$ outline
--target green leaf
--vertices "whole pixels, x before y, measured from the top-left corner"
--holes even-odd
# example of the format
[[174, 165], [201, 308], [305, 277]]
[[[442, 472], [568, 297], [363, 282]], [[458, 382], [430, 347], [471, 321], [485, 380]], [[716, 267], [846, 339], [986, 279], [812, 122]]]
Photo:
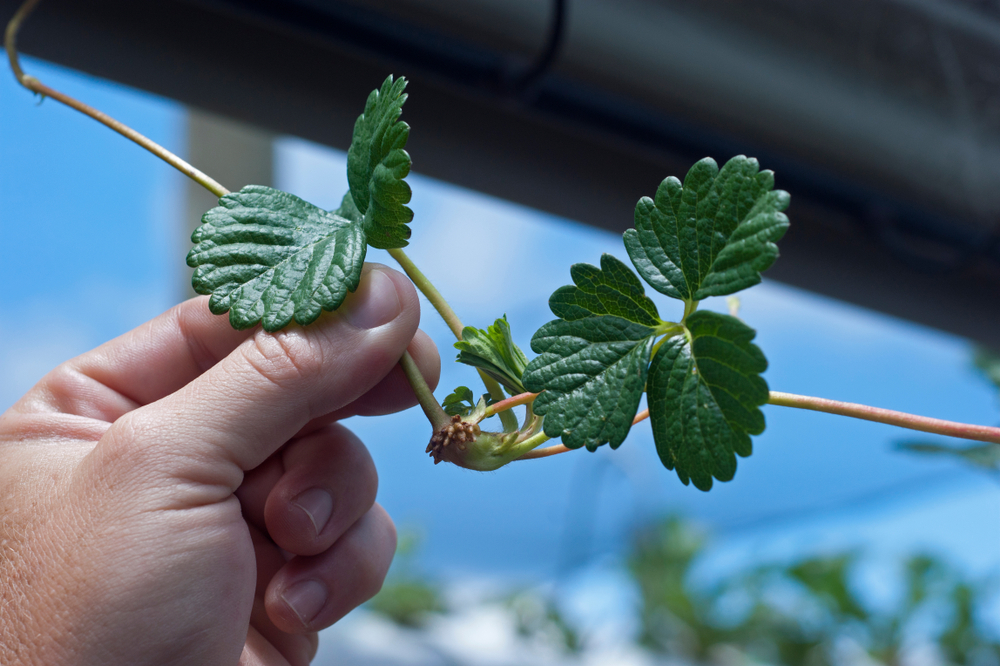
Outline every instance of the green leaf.
[[454, 347], [460, 351], [457, 361], [480, 369], [501, 384], [513, 395], [526, 392], [521, 379], [528, 362], [520, 348], [513, 342], [508, 322], [505, 316], [484, 330], [466, 326], [462, 332], [462, 340], [455, 343]]
[[340, 207], [333, 213], [352, 222], [360, 224], [364, 218], [363, 214], [358, 209], [349, 190], [343, 197]]
[[729, 160], [720, 171], [712, 158], [701, 159], [689, 171], [682, 186], [678, 179], [670, 176], [660, 184], [654, 198], [642, 197], [635, 208], [635, 228], [624, 233], [626, 248], [640, 275], [658, 291], [674, 298], [692, 300], [734, 293], [760, 282], [760, 272], [772, 265], [778, 255], [776, 243], [788, 229], [788, 219], [781, 211], [788, 207], [789, 197], [785, 191], [773, 191], [773, 172], [760, 170], [756, 159], [738, 156]]
[[251, 185], [221, 198], [218, 206], [205, 213], [201, 224], [191, 237], [195, 245], [186, 258], [188, 265], [195, 268], [192, 284], [198, 294], [211, 294], [209, 305], [214, 314], [229, 312], [231, 325], [238, 329], [248, 328], [261, 321], [265, 330], [276, 331], [294, 320], [300, 324], [312, 323], [323, 310], [334, 310], [357, 288], [366, 253], [365, 235], [360, 225], [321, 209], [293, 195], [268, 187]]
[[610, 254], [603, 254], [601, 258], [601, 268], [585, 263], [576, 264], [571, 267], [571, 276], [575, 285], [561, 287], [553, 293], [549, 300], [550, 310], [561, 319], [572, 321], [598, 315], [612, 315], [643, 325], [655, 327], [661, 323], [654, 303], [646, 296], [641, 282], [628, 266]]
[[407, 81], [402, 76], [394, 81], [391, 74], [379, 89], [369, 95], [364, 111], [356, 121], [351, 145], [348, 152], [347, 176], [354, 206], [361, 216], [369, 245], [381, 249], [406, 247], [411, 232], [407, 224], [412, 221], [413, 213], [405, 204], [411, 200], [410, 186], [403, 180], [409, 173], [412, 161], [404, 148], [408, 139], [410, 129], [407, 123], [398, 121], [407, 95], [403, 93]]
[[543, 325], [532, 338], [531, 348], [540, 355], [530, 362], [524, 374], [524, 385], [530, 392], [542, 392], [533, 403], [534, 413], [546, 416], [543, 422], [545, 435], [561, 438], [566, 447], [573, 448], [585, 446], [592, 451], [606, 442], [616, 449], [627, 436], [643, 393], [655, 330], [613, 315], [571, 321], [556, 320]]
[[474, 410], [475, 402], [475, 398], [473, 392], [467, 387], [463, 386], [459, 386], [443, 400], [442, 407], [447, 414], [451, 416], [457, 415], [466, 416]]
[[477, 423], [485, 417], [486, 408], [496, 402], [488, 393], [482, 394], [477, 402], [470, 388], [463, 386], [459, 386], [442, 401], [442, 407], [447, 414], [451, 416], [458, 415]]
[[724, 482], [732, 479], [736, 470], [736, 455], [749, 456], [752, 451], [750, 435], [760, 434], [766, 425], [760, 407], [768, 401], [769, 393], [767, 383], [759, 375], [767, 368], [767, 361], [758, 347], [752, 343], [756, 332], [734, 317], [700, 310], [688, 316], [686, 322], [688, 334], [667, 339], [654, 356], [649, 373], [648, 400], [655, 443], [661, 460], [668, 469], [674, 469], [685, 486], [691, 480], [697, 488], [708, 491], [712, 485], [712, 477]]

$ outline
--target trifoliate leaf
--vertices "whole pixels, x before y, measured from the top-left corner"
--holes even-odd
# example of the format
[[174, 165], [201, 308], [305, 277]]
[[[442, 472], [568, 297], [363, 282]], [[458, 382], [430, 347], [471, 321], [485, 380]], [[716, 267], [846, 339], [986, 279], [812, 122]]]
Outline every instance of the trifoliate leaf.
[[505, 316], [484, 330], [466, 326], [462, 332], [462, 340], [455, 343], [454, 347], [460, 351], [457, 361], [480, 369], [498, 382], [513, 395], [526, 392], [521, 379], [528, 362], [520, 348], [513, 342], [508, 322]]
[[625, 439], [637, 410], [644, 389], [655, 330], [616, 316], [601, 316], [573, 321], [556, 320], [543, 325], [532, 338], [531, 348], [539, 354], [525, 369], [524, 384], [529, 391], [542, 392], [533, 403], [535, 414], [546, 415], [543, 424], [545, 435], [561, 438], [568, 448], [586, 447], [592, 451], [606, 442], [616, 449]]
[[381, 249], [399, 248], [407, 245], [411, 230], [406, 225], [413, 219], [413, 213], [405, 204], [411, 200], [411, 189], [403, 179], [408, 175], [411, 165], [410, 155], [404, 150], [410, 129], [407, 123], [398, 121], [407, 96], [403, 92], [407, 81], [402, 77], [394, 80], [390, 74], [379, 90], [373, 91], [368, 98], [364, 111], [356, 121], [347, 164], [348, 180], [354, 206], [363, 217], [362, 223], [369, 245]]
[[736, 454], [746, 457], [752, 453], [751, 435], [760, 434], [766, 425], [760, 407], [768, 401], [769, 393], [767, 383], [759, 375], [767, 368], [767, 361], [758, 347], [752, 343], [756, 332], [734, 317], [707, 311], [700, 311], [687, 316], [686, 323], [688, 334], [667, 339], [657, 351], [650, 366], [647, 394], [655, 443], [661, 460], [668, 469], [675, 469], [685, 486], [690, 481], [701, 490], [711, 489], [713, 477], [723, 482], [732, 479], [736, 470]]
[[549, 299], [549, 307], [557, 317], [566, 320], [577, 320], [598, 315], [613, 315], [643, 325], [655, 327], [661, 323], [655, 305], [645, 294], [641, 281], [628, 266], [610, 254], [603, 254], [601, 258], [601, 268], [585, 263], [576, 264], [571, 267], [571, 275], [575, 286], [564, 286], [555, 291]]
[[789, 195], [783, 191], [773, 191], [773, 172], [760, 170], [756, 159], [737, 156], [728, 161], [720, 171], [712, 158], [701, 159], [688, 172], [683, 185], [674, 177], [667, 178], [660, 185], [653, 199], [642, 197], [635, 208], [635, 228], [624, 233], [626, 248], [640, 275], [658, 291], [674, 298], [692, 300], [733, 293], [760, 282], [760, 272], [769, 267], [779, 255], [776, 244], [788, 228], [788, 219], [782, 212], [789, 204]]
[[198, 294], [211, 294], [209, 305], [214, 314], [229, 312], [231, 325], [240, 330], [261, 322], [265, 330], [274, 331], [286, 326], [293, 318], [300, 324], [312, 323], [323, 310], [335, 310], [348, 294], [357, 288], [366, 253], [365, 235], [360, 225], [321, 209], [293, 195], [268, 187], [251, 185], [221, 198], [218, 206], [205, 213], [191, 239], [196, 244], [187, 257], [188, 265], [195, 268], [192, 284]]

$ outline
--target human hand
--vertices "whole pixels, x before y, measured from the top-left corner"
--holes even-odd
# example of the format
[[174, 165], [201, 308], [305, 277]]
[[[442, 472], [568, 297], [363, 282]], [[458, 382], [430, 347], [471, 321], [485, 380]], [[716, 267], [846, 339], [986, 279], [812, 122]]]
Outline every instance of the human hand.
[[375, 501], [378, 477], [366, 448], [335, 420], [355, 414], [375, 415], [396, 411], [417, 402], [396, 361], [407, 347], [430, 385], [436, 385], [440, 362], [434, 344], [418, 329], [419, 309], [416, 293], [406, 277], [385, 267], [368, 266], [360, 287], [336, 313], [326, 314], [315, 325], [274, 333], [232, 330], [225, 318], [210, 315], [205, 298], [192, 299], [127, 334], [56, 368], [0, 418], [0, 664], [251, 664], [296, 666], [309, 663], [317, 647], [317, 632], [378, 592], [396, 547], [393, 523]]

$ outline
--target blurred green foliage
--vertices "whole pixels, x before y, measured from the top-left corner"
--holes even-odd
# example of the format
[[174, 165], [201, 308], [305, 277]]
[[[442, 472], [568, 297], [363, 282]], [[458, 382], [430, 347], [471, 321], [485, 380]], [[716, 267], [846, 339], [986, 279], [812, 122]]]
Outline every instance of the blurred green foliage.
[[380, 592], [368, 602], [367, 607], [372, 611], [382, 615], [399, 625], [412, 628], [422, 628], [433, 614], [446, 612], [447, 608], [444, 602], [441, 587], [417, 570], [414, 558], [419, 548], [420, 536], [415, 531], [403, 531], [398, 538], [396, 555], [390, 573]]
[[506, 605], [514, 615], [518, 634], [525, 638], [539, 640], [558, 647], [568, 654], [578, 654], [583, 651], [584, 645], [579, 631], [565, 616], [552, 596], [532, 590], [525, 590], [510, 595], [506, 601]]
[[860, 559], [855, 552], [816, 557], [788, 565], [762, 565], [729, 577], [715, 586], [697, 587], [690, 585], [692, 569], [705, 548], [706, 539], [681, 519], [672, 518], [639, 534], [628, 564], [642, 596], [640, 643], [654, 651], [695, 664], [769, 663], [790, 666], [823, 666], [854, 661], [841, 655], [847, 643], [875, 662], [892, 666], [905, 663], [905, 650], [921, 642], [935, 644], [942, 663], [983, 666], [1000, 665], [1000, 643], [981, 618], [983, 598], [988, 585], [969, 582], [944, 561], [927, 555], [912, 555], [903, 563], [902, 592], [891, 606], [877, 608], [860, 593], [855, 581]]
[[[996, 479], [1000, 481], [1000, 444], [989, 443], [955, 446], [920, 440], [905, 440], [896, 443], [899, 449], [916, 454], [942, 456], [955, 458], [966, 464], [987, 472]], [[973, 366], [1000, 391], [1000, 354], [979, 346], [974, 352]]]
[[369, 609], [386, 617], [399, 625], [414, 628], [422, 627], [432, 613], [443, 613], [446, 609], [441, 600], [440, 589], [424, 580], [414, 579], [403, 580], [389, 580], [382, 589], [368, 604]]
[[[729, 575], [712, 584], [693, 584], [694, 570], [709, 548], [708, 537], [682, 518], [671, 517], [636, 533], [626, 565], [640, 595], [638, 644], [671, 662], [702, 665], [773, 664], [780, 666], [833, 666], [843, 664], [880, 664], [898, 666], [915, 663], [906, 650], [933, 647], [937, 658], [922, 663], [967, 666], [1000, 666], [1000, 639], [983, 618], [985, 596], [993, 589], [992, 583], [969, 580], [944, 560], [925, 554], [914, 554], [902, 561], [893, 602], [875, 604], [859, 583], [863, 559], [855, 551], [812, 557], [787, 564], [761, 564]], [[371, 601], [368, 608], [403, 626], [420, 628], [433, 613], [448, 613], [439, 587], [415, 573], [412, 557], [418, 541], [411, 536], [401, 540], [399, 561], [382, 592]], [[501, 598], [522, 637], [556, 646], [569, 655], [586, 653], [586, 635], [560, 610], [557, 598], [537, 590], [518, 590]]]
[[1000, 389], [1000, 354], [991, 350], [979, 346], [974, 352], [973, 362], [976, 368], [998, 389]]
[[903, 441], [897, 443], [897, 447], [902, 450], [923, 455], [936, 455], [956, 458], [964, 463], [986, 471], [995, 476], [1000, 475], [1000, 444], [988, 443], [966, 446], [954, 446], [922, 441]]

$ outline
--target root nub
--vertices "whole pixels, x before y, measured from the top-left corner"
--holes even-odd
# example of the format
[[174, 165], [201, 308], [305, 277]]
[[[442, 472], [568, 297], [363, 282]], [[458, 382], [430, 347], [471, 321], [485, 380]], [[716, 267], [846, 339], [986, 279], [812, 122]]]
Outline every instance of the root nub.
[[459, 415], [453, 415], [451, 422], [435, 433], [431, 439], [426, 450], [434, 459], [435, 464], [440, 463], [444, 457], [448, 446], [454, 445], [463, 453], [466, 449], [466, 443], [474, 441], [481, 431], [478, 425], [464, 422]]

